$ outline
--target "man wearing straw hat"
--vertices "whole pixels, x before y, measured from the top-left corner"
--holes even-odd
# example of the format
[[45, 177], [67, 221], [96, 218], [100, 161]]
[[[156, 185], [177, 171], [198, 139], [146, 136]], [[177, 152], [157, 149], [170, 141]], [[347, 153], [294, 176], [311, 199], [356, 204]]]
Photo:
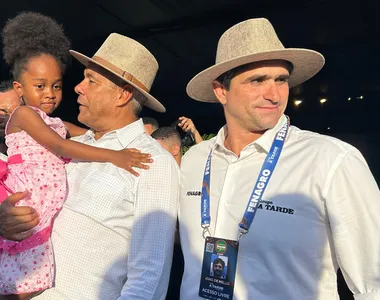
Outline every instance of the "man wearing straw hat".
[[[57, 217], [53, 227], [52, 240], [55, 254], [56, 270], [55, 286], [39, 295], [35, 299], [92, 299], [165, 299], [170, 273], [178, 204], [179, 169], [173, 158], [160, 145], [144, 132], [143, 121], [137, 117], [143, 105], [160, 112], [165, 112], [164, 106], [149, 93], [159, 65], [153, 55], [143, 46], [130, 38], [117, 34], [111, 34], [92, 58], [86, 56], [75, 51], [71, 51], [72, 55], [86, 67], [83, 81], [75, 87], [80, 107], [79, 121], [91, 128], [86, 134], [74, 139], [87, 144], [117, 150], [124, 148], [135, 148], [146, 153], [150, 153], [153, 160], [149, 170], [141, 170], [138, 178], [109, 164], [97, 163], [70, 162], [67, 167], [69, 191], [64, 207]], [[3, 202], [0, 208], [0, 227], [2, 235], [15, 240], [26, 238], [28, 234], [19, 234], [32, 228], [38, 223], [38, 218], [31, 208], [12, 207], [15, 203], [23, 197], [26, 193], [17, 193]]]
[[[380, 300], [380, 196], [378, 187], [363, 157], [357, 149], [337, 139], [296, 128], [284, 114], [288, 100], [289, 89], [313, 77], [324, 66], [324, 58], [320, 53], [305, 49], [284, 48], [268, 20], [260, 18], [247, 20], [228, 29], [219, 40], [215, 65], [196, 75], [187, 86], [187, 95], [199, 101], [220, 103], [224, 109], [226, 124], [213, 139], [192, 147], [185, 155], [181, 166], [183, 179], [180, 194], [180, 234], [185, 263], [185, 269], [181, 289], [181, 299], [218, 299], [295, 300], [323, 300], [338, 299], [336, 272], [340, 267], [347, 283], [357, 300]], [[207, 275], [211, 259], [217, 255], [228, 258], [228, 278], [219, 281]]]

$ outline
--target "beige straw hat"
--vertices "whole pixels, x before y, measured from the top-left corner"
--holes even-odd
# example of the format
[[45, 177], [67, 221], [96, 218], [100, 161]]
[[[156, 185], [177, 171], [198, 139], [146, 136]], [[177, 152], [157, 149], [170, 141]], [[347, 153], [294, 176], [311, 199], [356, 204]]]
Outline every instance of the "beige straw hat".
[[323, 66], [325, 61], [323, 55], [315, 51], [306, 49], [285, 48], [279, 40], [273, 27], [267, 19], [263, 18], [256, 18], [247, 20], [237, 24], [226, 31], [219, 40], [217, 48], [216, 63], [212, 66], [201, 72], [191, 79], [187, 86], [187, 94], [193, 99], [205, 102], [218, 102], [213, 92], [212, 82], [218, 77], [224, 73], [236, 67], [249, 63], [267, 60], [284, 60], [290, 62], [293, 66], [293, 70], [289, 79], [289, 86], [293, 87], [302, 83], [309, 79], [319, 72]]
[[[70, 50], [70, 53], [81, 63], [86, 66], [90, 62], [102, 67], [127, 82], [138, 90], [146, 99], [146, 101], [142, 101], [141, 104], [159, 112], [166, 112], [165, 108], [159, 101], [149, 94], [150, 90], [158, 69], [158, 63], [154, 57], [143, 45], [132, 39], [116, 33], [111, 33], [92, 58], [90, 58], [76, 51]], [[140, 100], [141, 96], [136, 98]]]

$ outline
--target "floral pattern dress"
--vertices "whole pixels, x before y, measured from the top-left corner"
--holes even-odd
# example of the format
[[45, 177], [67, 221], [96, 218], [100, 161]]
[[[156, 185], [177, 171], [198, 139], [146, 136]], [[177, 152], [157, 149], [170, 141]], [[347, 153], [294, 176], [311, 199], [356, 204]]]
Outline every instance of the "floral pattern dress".
[[[24, 131], [6, 135], [6, 141], [8, 148], [8, 163], [2, 163], [0, 167], [0, 189], [9, 193], [28, 190], [29, 194], [26, 198], [18, 202], [17, 206], [31, 206], [39, 213], [40, 223], [34, 229], [34, 235], [20, 242], [11, 241], [0, 237], [0, 294], [18, 294], [39, 291], [52, 287], [54, 280], [55, 269], [53, 251], [50, 238], [54, 218], [62, 207], [67, 195], [67, 184], [65, 168], [66, 159], [55, 155], [39, 144]], [[51, 118], [38, 108], [30, 107], [38, 113], [47, 125], [63, 138], [66, 138], [67, 130], [63, 122], [58, 118]], [[0, 202], [5, 199], [3, 195]]]

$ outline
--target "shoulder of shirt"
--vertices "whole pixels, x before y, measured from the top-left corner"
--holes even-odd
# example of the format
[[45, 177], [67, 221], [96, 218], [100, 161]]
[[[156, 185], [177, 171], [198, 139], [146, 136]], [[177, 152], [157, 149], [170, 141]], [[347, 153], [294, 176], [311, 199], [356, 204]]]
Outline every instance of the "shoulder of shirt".
[[151, 154], [152, 158], [154, 159], [160, 157], [168, 157], [172, 158], [171, 154], [167, 151], [154, 139], [151, 136], [144, 134], [137, 139], [132, 142], [128, 147], [129, 148], [135, 148], [141, 151], [141, 152]]
[[322, 151], [331, 157], [332, 156], [337, 156], [344, 155], [348, 153], [357, 154], [361, 152], [352, 145], [337, 138], [333, 137], [306, 130], [302, 130], [292, 125], [291, 128], [289, 139], [290, 142], [300, 145], [303, 149], [307, 149], [307, 151], [316, 152]]
[[202, 142], [191, 147], [185, 154], [182, 159], [181, 166], [181, 168], [185, 166], [186, 166], [187, 163], [193, 163], [194, 159], [199, 160], [203, 158], [205, 158], [206, 159], [210, 151], [215, 145], [216, 141], [216, 137], [214, 137], [210, 139]]
[[[139, 150], [144, 153], [148, 153], [152, 155], [152, 158], [161, 156], [165, 156], [171, 157], [171, 156], [164, 148], [163, 149], [159, 143], [148, 135], [144, 134], [143, 134], [130, 143], [127, 148], [135, 148]], [[83, 141], [85, 134], [83, 135], [77, 136], [70, 138], [71, 140], [79, 142], [83, 142]]]
[[179, 178], [180, 174], [180, 170], [177, 163], [171, 154], [167, 151], [154, 139], [150, 136], [144, 134], [129, 145], [128, 148], [135, 148], [139, 150], [143, 153], [151, 154], [153, 161], [152, 165], [154, 164], [157, 168], [152, 167], [148, 170], [141, 170], [137, 171], [141, 174], [140, 180], [145, 177], [145, 174], [151, 174], [159, 170], [165, 170], [165, 172], [170, 169], [176, 171], [173, 173], [167, 172], [165, 177], [157, 178], [157, 180], [167, 180], [172, 176], [176, 176]]

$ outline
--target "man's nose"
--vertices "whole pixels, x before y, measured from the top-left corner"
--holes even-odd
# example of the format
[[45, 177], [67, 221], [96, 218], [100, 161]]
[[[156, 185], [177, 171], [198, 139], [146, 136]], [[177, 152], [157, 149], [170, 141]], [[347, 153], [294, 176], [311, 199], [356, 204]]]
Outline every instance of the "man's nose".
[[84, 94], [82, 86], [82, 82], [78, 84], [77, 84], [74, 89], [74, 90], [78, 95], [82, 95]]
[[268, 84], [267, 88], [263, 96], [264, 96], [265, 99], [268, 100], [273, 104], [277, 104], [279, 103], [281, 99], [280, 95], [279, 88], [275, 81], [269, 81]]

